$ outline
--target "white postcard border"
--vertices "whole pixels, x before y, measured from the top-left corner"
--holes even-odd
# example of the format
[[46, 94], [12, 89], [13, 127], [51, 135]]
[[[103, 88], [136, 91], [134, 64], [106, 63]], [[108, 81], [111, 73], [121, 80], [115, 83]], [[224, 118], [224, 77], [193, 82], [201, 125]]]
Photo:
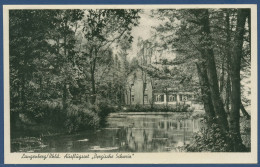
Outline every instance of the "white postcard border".
[[[7, 164], [199, 164], [246, 164], [250, 163], [253, 164], [257, 163], [257, 126], [258, 128], [257, 119], [257, 65], [257, 4], [232, 4], [228, 5], [224, 4], [218, 5], [206, 5], [202, 4], [198, 5], [150, 5], [145, 5], [3, 5], [4, 47], [4, 163]], [[99, 155], [106, 155], [111, 154], [115, 158], [105, 158], [101, 160], [93, 158], [96, 153], [68, 153], [69, 154], [75, 154], [89, 156], [90, 158], [75, 159], [65, 158], [64, 157], [67, 153], [56, 153], [62, 158], [48, 158], [44, 160], [44, 158], [32, 158], [31, 160], [27, 158], [22, 158], [24, 153], [11, 153], [10, 150], [10, 111], [9, 78], [9, 23], [8, 10], [13, 9], [86, 9], [90, 9], [97, 8], [95, 9], [104, 8], [102, 9], [113, 8], [119, 9], [126, 8], [154, 9], [161, 8], [235, 8], [251, 8], [251, 24], [252, 29], [251, 38], [252, 51], [251, 68], [251, 93], [252, 91], [251, 99], [251, 152], [249, 153], [122, 153], [122, 154], [132, 158], [116, 158], [120, 153], [97, 153]], [[46, 153], [25, 153], [27, 155], [33, 155], [37, 156], [39, 154], [43, 156], [51, 156]]]

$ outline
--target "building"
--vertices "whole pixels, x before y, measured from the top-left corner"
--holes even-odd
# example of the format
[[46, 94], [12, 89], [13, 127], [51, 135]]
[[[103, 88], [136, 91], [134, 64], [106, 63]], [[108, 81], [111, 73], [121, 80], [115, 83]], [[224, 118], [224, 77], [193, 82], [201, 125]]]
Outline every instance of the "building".
[[146, 104], [151, 104], [152, 102], [152, 89], [153, 91], [152, 84], [152, 78], [140, 68], [137, 68], [137, 69], [133, 71], [128, 75], [127, 80], [126, 91], [125, 96], [125, 100], [127, 105]]
[[[153, 104], [158, 105], [168, 105], [187, 104], [191, 105], [196, 103], [195, 100], [195, 93], [189, 90], [184, 90], [184, 88], [180, 86], [175, 86], [178, 85], [178, 84], [171, 81], [155, 79], [152, 77], [144, 70], [140, 67], [137, 68], [137, 69], [128, 74], [127, 81], [127, 88], [125, 94], [125, 101], [127, 105], [149, 105]], [[169, 82], [166, 84], [164, 83]]]
[[165, 72], [165, 68], [169, 71], [175, 70], [178, 65], [166, 65], [166, 63], [158, 63], [164, 60], [171, 61], [175, 60], [176, 56], [176, 51], [167, 49], [158, 48], [153, 45], [151, 41], [139, 39], [138, 44], [137, 61], [138, 59], [138, 67], [130, 73], [128, 75], [126, 79], [127, 86], [126, 87], [125, 97], [125, 101], [127, 105], [138, 105], [136, 104], [145, 105], [168, 105], [187, 104], [196, 106], [198, 103], [196, 100], [194, 90], [193, 88], [187, 88], [190, 86], [185, 86], [179, 81], [174, 81], [170, 73]]

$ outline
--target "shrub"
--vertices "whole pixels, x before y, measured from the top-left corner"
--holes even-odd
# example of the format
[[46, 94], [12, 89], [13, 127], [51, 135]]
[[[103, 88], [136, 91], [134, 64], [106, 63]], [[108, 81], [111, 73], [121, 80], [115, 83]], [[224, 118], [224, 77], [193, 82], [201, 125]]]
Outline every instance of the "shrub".
[[24, 112], [25, 115], [28, 119], [29, 120], [38, 124], [49, 124], [53, 126], [62, 126], [64, 121], [65, 121], [66, 115], [62, 110], [63, 106], [62, 105], [61, 99], [57, 99], [55, 100], [48, 100], [37, 102], [28, 102], [26, 108], [26, 112]]
[[99, 103], [99, 104], [92, 107], [93, 111], [95, 111], [95, 114], [96, 112], [99, 118], [99, 123], [101, 127], [104, 127], [106, 124], [106, 120], [107, 116], [111, 113], [116, 112], [121, 110], [122, 109], [117, 106], [115, 106], [109, 105], [111, 104], [106, 101], [103, 101]]
[[176, 105], [176, 108], [174, 108], [173, 112], [192, 112], [193, 110], [194, 109], [190, 108], [190, 105], [185, 104], [181, 105], [180, 104]]
[[240, 126], [241, 136], [243, 143], [248, 149], [249, 150], [251, 150], [251, 123], [250, 119], [245, 119], [247, 118], [243, 117], [240, 120]]
[[153, 110], [148, 106], [143, 106], [139, 104], [135, 105], [133, 105], [126, 109], [125, 112], [148, 112]]
[[213, 123], [211, 127], [203, 128], [197, 133], [194, 136], [192, 142], [191, 140], [191, 144], [186, 146], [186, 150], [189, 152], [230, 152], [231, 150], [231, 145], [230, 140], [228, 135], [222, 134], [220, 129], [217, 124]]
[[[111, 106], [106, 103], [100, 103], [99, 105], [95, 105], [91, 106], [90, 104], [70, 104], [64, 111], [61, 99], [57, 99], [53, 100], [48, 100], [37, 102], [28, 103], [27, 106], [28, 106], [26, 111], [19, 115], [19, 113], [15, 111], [11, 111], [12, 117], [11, 115], [12, 121], [12, 128], [15, 129], [23, 127], [27, 130], [30, 129], [39, 129], [44, 126], [48, 131], [52, 131], [53, 128], [60, 132], [67, 132], [71, 133], [72, 132], [93, 129], [95, 129], [101, 126], [104, 126], [106, 121], [105, 120], [109, 113], [116, 111], [116, 108]], [[62, 130], [65, 129], [65, 131]]]
[[124, 111], [127, 112], [191, 112], [194, 110], [188, 105], [178, 105], [174, 106], [168, 105], [155, 105], [152, 107], [147, 105], [143, 105], [137, 104], [138, 105], [134, 105], [129, 107]]
[[65, 123], [65, 126], [68, 132], [70, 133], [72, 132], [85, 130], [94, 129], [99, 127], [99, 119], [98, 114], [89, 109], [87, 109], [87, 107], [83, 105], [83, 106], [70, 105], [68, 108], [68, 111]]

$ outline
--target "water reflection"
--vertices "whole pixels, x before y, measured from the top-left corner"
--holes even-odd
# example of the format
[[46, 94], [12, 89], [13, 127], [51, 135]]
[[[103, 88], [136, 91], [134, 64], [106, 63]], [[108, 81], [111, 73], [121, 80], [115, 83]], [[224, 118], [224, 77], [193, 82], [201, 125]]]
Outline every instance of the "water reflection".
[[48, 147], [33, 150], [36, 152], [157, 152], [180, 151], [179, 148], [189, 143], [193, 133], [199, 130], [200, 125], [199, 120], [190, 119], [182, 120], [178, 120], [175, 115], [130, 115], [114, 114], [107, 119], [108, 126], [98, 131], [88, 131], [77, 134], [61, 136], [51, 137], [43, 139], [43, 143]]

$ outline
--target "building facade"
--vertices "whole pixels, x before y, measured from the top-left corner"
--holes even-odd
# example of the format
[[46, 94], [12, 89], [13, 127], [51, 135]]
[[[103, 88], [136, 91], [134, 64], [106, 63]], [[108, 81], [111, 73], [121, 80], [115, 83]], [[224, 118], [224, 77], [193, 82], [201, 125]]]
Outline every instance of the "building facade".
[[168, 92], [154, 93], [154, 104], [165, 105], [172, 105], [183, 104], [187, 104], [192, 105], [193, 102], [195, 98], [195, 95], [193, 93], [189, 92], [179, 92], [173, 91], [175, 92]]
[[[189, 90], [182, 85], [184, 84], [180, 84], [180, 81], [173, 81], [173, 79], [161, 79], [164, 78], [171, 78], [171, 76], [167, 76], [167, 73], [157, 73], [159, 71], [165, 71], [164, 67], [167, 67], [168, 71], [174, 69], [177, 65], [163, 65], [159, 63], [163, 60], [173, 61], [176, 57], [176, 52], [172, 50], [157, 48], [153, 46], [151, 41], [139, 39], [138, 43], [138, 47], [137, 58], [139, 66], [135, 70], [130, 73], [126, 79], [127, 87], [125, 94], [125, 101], [127, 105], [138, 105], [136, 104], [145, 105], [153, 104], [158, 105], [168, 105], [187, 104], [196, 106], [198, 103], [195, 97], [194, 89]], [[152, 72], [156, 70], [156, 75]]]
[[127, 83], [126, 87], [127, 87], [125, 95], [125, 100], [127, 105], [147, 104], [151, 104], [152, 102], [152, 86], [151, 77], [150, 77], [139, 68], [137, 68], [137, 69], [129, 74], [127, 78]]
[[[127, 105], [149, 105], [153, 104], [158, 105], [168, 105], [187, 104], [191, 105], [194, 103], [195, 97], [194, 93], [192, 92], [187, 91], [183, 91], [178, 87], [173, 88], [169, 87], [163, 88], [165, 89], [159, 88], [160, 83], [164, 82], [163, 80], [157, 81], [157, 82], [144, 71], [140, 68], [137, 68], [137, 69], [130, 73], [127, 78], [127, 88], [125, 94], [125, 101]], [[170, 86], [174, 86], [174, 82], [173, 84]]]

